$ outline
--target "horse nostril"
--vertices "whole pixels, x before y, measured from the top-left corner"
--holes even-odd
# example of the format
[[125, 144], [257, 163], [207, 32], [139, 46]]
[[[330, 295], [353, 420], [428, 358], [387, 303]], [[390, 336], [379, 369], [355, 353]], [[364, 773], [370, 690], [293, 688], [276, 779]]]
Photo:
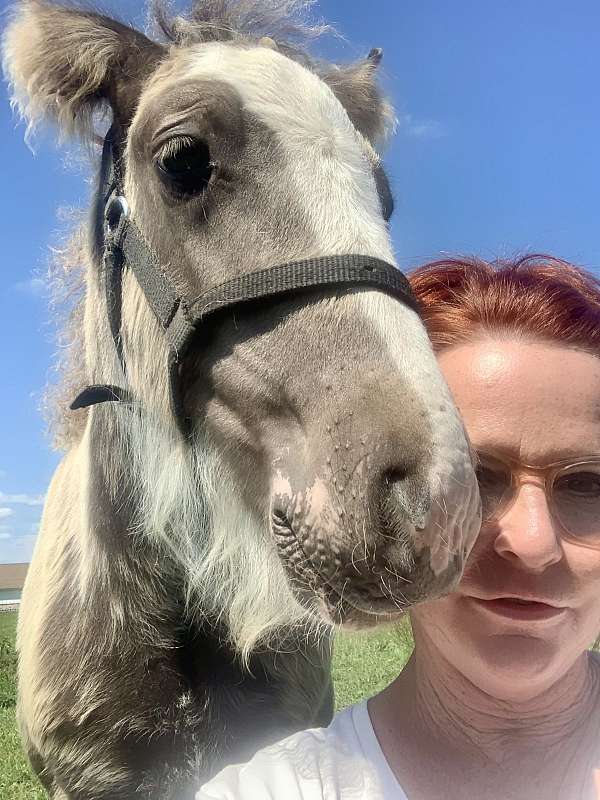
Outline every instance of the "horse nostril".
[[386, 472], [383, 476], [383, 481], [384, 487], [392, 487], [396, 484], [399, 484], [405, 481], [408, 475], [408, 469], [395, 468]]
[[385, 527], [397, 528], [401, 523], [401, 519], [408, 519], [418, 531], [424, 529], [430, 506], [430, 499], [428, 491], [419, 477], [419, 469], [408, 466], [404, 467], [396, 467], [385, 472], [382, 477], [381, 486], [380, 514]]

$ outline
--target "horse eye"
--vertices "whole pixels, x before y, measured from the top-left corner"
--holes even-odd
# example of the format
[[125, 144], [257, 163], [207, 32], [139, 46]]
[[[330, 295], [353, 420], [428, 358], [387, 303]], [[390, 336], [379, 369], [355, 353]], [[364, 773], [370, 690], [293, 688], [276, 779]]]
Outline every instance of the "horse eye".
[[165, 147], [156, 162], [156, 167], [160, 178], [165, 183], [177, 194], [189, 196], [199, 194], [206, 190], [215, 169], [215, 164], [211, 159], [210, 151], [205, 142], [187, 137], [179, 137], [170, 141]]

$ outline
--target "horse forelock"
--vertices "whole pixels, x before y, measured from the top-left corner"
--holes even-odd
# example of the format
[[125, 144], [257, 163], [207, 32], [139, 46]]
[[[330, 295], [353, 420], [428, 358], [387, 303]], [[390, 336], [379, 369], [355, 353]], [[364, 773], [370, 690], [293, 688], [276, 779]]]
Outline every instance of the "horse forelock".
[[310, 19], [310, 10], [315, 4], [315, 0], [194, 0], [187, 14], [172, 17], [169, 4], [161, 0], [154, 0], [151, 5], [151, 22], [169, 42], [186, 45], [201, 42], [222, 42], [236, 40], [257, 41], [264, 37], [268, 37], [300, 58], [308, 58], [304, 44], [308, 41], [333, 30], [329, 25]]

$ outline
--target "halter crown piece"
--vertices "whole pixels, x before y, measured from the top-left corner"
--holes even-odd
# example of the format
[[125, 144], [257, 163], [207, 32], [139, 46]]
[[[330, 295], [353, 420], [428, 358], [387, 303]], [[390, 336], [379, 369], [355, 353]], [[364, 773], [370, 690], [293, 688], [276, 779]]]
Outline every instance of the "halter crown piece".
[[[113, 124], [104, 141], [99, 189], [94, 209], [94, 238], [97, 251], [101, 253], [109, 323], [118, 356], [125, 376], [127, 371], [121, 340], [121, 302], [123, 273], [128, 269], [132, 271], [168, 342], [169, 350], [167, 367], [172, 412], [183, 435], [190, 436], [191, 420], [185, 416], [182, 398], [180, 369], [193, 340], [197, 340], [198, 332], [210, 320], [248, 302], [276, 300], [296, 294], [306, 294], [319, 287], [350, 289], [360, 286], [367, 286], [389, 294], [418, 312], [418, 303], [405, 276], [395, 266], [371, 256], [347, 254], [320, 257], [286, 263], [242, 275], [212, 288], [195, 298], [181, 297], [162, 267], [156, 255], [146, 242], [131, 217], [124, 193], [117, 129]], [[74, 410], [105, 402], [132, 402], [128, 392], [115, 386], [97, 385], [85, 387], [69, 407]]]

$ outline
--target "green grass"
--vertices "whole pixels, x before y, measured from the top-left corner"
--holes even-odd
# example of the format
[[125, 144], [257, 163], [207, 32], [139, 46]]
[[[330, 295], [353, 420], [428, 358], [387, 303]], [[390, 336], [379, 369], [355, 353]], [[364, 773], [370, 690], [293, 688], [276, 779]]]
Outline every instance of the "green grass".
[[334, 652], [333, 673], [337, 709], [343, 708], [375, 694], [389, 684], [400, 672], [406, 663], [413, 649], [413, 640], [407, 618], [403, 625], [373, 633], [347, 634], [337, 636]]
[[32, 774], [22, 753], [15, 718], [15, 697], [16, 657], [14, 645], [17, 613], [1, 613], [0, 618], [0, 799], [5, 800], [43, 800], [46, 796]]
[[[341, 708], [373, 694], [389, 683], [399, 672], [410, 654], [412, 643], [408, 626], [372, 634], [347, 634], [336, 639], [333, 672], [336, 694], [336, 707]], [[33, 775], [22, 753], [15, 720], [15, 693], [16, 659], [14, 647], [17, 613], [1, 613], [0, 618], [0, 800], [45, 800], [46, 796]]]
[[30, 770], [25, 758], [22, 753], [14, 716], [14, 707], [9, 708], [0, 708], [0, 797], [4, 800], [47, 800], [47, 796]]
[[16, 660], [14, 646], [15, 631], [17, 614], [9, 612], [0, 614], [0, 709], [4, 710], [14, 706], [14, 701], [16, 670]]
[[16, 628], [17, 612], [8, 612], [6, 613], [0, 613], [0, 640], [6, 638], [13, 640], [16, 632]]

